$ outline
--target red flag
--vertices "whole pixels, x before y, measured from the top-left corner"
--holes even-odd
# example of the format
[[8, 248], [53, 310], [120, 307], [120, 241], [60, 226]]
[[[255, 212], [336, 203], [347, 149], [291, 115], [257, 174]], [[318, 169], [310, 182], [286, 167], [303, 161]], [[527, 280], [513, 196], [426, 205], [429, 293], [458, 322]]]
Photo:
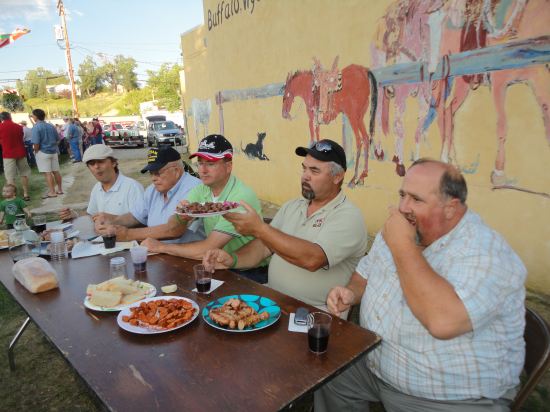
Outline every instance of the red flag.
[[29, 29], [21, 28], [17, 28], [10, 34], [0, 34], [0, 48], [1, 48], [10, 44], [22, 36], [30, 32], [30, 30]]

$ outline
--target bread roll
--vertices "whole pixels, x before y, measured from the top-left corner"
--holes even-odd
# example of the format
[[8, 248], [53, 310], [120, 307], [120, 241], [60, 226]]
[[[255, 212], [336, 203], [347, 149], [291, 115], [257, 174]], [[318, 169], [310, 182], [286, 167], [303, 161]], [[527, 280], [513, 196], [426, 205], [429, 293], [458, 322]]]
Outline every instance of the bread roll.
[[52, 267], [45, 259], [38, 257], [31, 257], [19, 261], [15, 263], [12, 269], [15, 278], [28, 290], [32, 293], [38, 293], [50, 290], [58, 287], [58, 283], [56, 273]]

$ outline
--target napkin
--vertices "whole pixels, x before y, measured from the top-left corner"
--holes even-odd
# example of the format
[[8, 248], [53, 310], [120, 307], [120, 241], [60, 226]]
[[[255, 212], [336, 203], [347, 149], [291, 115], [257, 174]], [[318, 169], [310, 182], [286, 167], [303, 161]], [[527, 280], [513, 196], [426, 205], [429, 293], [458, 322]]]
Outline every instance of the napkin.
[[[223, 284], [225, 282], [212, 278], [211, 281], [211, 286], [210, 290], [207, 294], [211, 293], [213, 291]], [[198, 292], [196, 288], [191, 291], [195, 292]]]
[[97, 255], [106, 255], [121, 251], [132, 247], [137, 245], [137, 243], [134, 239], [134, 241], [124, 242], [116, 242], [116, 246], [114, 248], [106, 249], [103, 244], [95, 244], [88, 242], [80, 242], [74, 245], [71, 253], [73, 258], [79, 258]]
[[289, 323], [288, 330], [292, 332], [297, 332], [306, 333], [308, 332], [307, 325], [297, 325], [294, 323], [295, 313], [290, 313], [289, 316]]

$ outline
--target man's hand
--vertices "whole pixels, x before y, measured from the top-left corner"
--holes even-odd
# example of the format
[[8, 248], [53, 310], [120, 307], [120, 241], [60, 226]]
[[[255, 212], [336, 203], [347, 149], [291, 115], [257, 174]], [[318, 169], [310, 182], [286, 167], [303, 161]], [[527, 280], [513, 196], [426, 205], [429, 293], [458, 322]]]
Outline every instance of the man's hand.
[[101, 212], [92, 216], [93, 223], [94, 222], [97, 226], [98, 222], [100, 224], [107, 224], [111, 223], [111, 216], [103, 212]]
[[382, 230], [383, 237], [390, 250], [394, 251], [396, 247], [416, 245], [416, 233], [415, 226], [413, 226], [397, 208], [393, 206], [389, 208], [389, 216], [386, 221]]
[[163, 253], [162, 248], [164, 245], [161, 241], [151, 238], [147, 238], [141, 242], [141, 245], [147, 247], [149, 252], [158, 253]]
[[249, 205], [246, 202], [242, 201], [239, 203], [245, 208], [246, 212], [242, 213], [226, 213], [223, 217], [234, 225], [235, 229], [242, 235], [251, 235], [257, 237], [257, 235], [261, 229], [261, 227], [265, 224], [259, 214]]
[[75, 217], [75, 212], [69, 208], [64, 208], [60, 210], [59, 214], [59, 218], [64, 221], [74, 219]]
[[232, 266], [233, 260], [232, 256], [228, 253], [222, 249], [213, 249], [206, 252], [203, 257], [203, 264], [206, 270], [213, 273], [215, 269], [226, 269]]
[[345, 311], [349, 309], [355, 300], [355, 295], [351, 289], [342, 286], [338, 286], [331, 289], [327, 297], [327, 306], [330, 312], [340, 317], [340, 313]]

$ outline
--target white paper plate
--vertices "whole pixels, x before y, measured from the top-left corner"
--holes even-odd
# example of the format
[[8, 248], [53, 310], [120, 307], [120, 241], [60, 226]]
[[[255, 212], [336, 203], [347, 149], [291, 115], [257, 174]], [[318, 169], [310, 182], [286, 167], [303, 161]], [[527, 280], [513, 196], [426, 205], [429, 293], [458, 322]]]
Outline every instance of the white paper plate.
[[125, 305], [119, 305], [115, 307], [104, 307], [95, 305], [91, 303], [88, 296], [85, 297], [84, 302], [84, 306], [89, 309], [97, 311], [108, 312], [117, 312], [129, 307], [136, 303], [138, 304], [146, 300], [146, 299], [154, 297], [156, 295], [157, 291], [154, 285], [145, 282], [141, 282], [136, 287], [146, 289], [150, 290], [146, 293], [145, 298], [133, 303]]

